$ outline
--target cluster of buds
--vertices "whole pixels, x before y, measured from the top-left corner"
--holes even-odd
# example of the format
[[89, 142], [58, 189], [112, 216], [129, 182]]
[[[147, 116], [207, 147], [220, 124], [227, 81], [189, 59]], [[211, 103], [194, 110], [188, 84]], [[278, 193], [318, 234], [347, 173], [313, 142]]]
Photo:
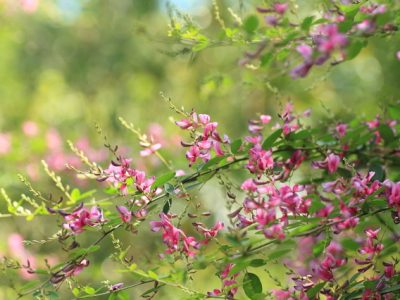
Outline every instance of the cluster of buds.
[[189, 166], [193, 165], [199, 158], [206, 162], [211, 158], [211, 150], [214, 149], [216, 156], [223, 156], [225, 153], [222, 147], [223, 144], [227, 144], [231, 143], [227, 135], [221, 137], [217, 130], [218, 122], [211, 122], [210, 116], [205, 114], [199, 114], [192, 112], [188, 118], [176, 122], [176, 125], [180, 127], [181, 129], [190, 130], [194, 136], [194, 141], [191, 143], [181, 142], [182, 146], [190, 148], [186, 153], [186, 157], [189, 162]]

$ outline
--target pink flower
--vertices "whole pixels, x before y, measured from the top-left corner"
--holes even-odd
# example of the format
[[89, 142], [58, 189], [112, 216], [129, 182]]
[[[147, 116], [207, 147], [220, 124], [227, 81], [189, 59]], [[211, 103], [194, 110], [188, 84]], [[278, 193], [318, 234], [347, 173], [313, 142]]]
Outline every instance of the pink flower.
[[296, 49], [299, 54], [301, 54], [306, 61], [310, 61], [312, 59], [313, 51], [312, 47], [306, 44], [302, 44], [298, 46], [297, 45]]
[[64, 218], [65, 222], [63, 226], [65, 228], [72, 231], [74, 234], [78, 234], [84, 231], [84, 227], [87, 226], [93, 227], [105, 222], [106, 221], [103, 216], [103, 214], [99, 207], [93, 206], [90, 210], [85, 207], [83, 207], [83, 203], [77, 207], [72, 213], [67, 213], [63, 211], [58, 211]]
[[184, 170], [178, 169], [180, 170], [176, 170], [175, 175], [177, 177], [181, 177], [186, 175], [186, 172]]
[[36, 258], [30, 254], [28, 250], [24, 247], [23, 238], [20, 234], [14, 233], [9, 235], [8, 240], [8, 246], [12, 256], [18, 260], [20, 264], [25, 266], [27, 264], [26, 268], [20, 269], [20, 274], [23, 279], [27, 280], [31, 280], [37, 276], [28, 270], [35, 269], [36, 265]]
[[391, 263], [383, 262], [384, 267], [384, 271], [385, 277], [389, 279], [393, 277], [396, 273], [395, 268], [393, 263]]
[[373, 33], [376, 29], [376, 25], [374, 21], [369, 19], [366, 19], [356, 25], [356, 29], [364, 33], [369, 34]]
[[345, 136], [347, 128], [347, 124], [345, 124], [341, 123], [337, 125], [336, 128], [336, 132], [338, 133], [339, 137], [341, 137]]
[[273, 290], [272, 293], [275, 297], [276, 300], [286, 300], [291, 299], [291, 293], [289, 291], [283, 290]]
[[316, 37], [316, 42], [318, 46], [318, 51], [322, 53], [330, 54], [336, 49], [340, 49], [347, 45], [348, 41], [346, 36], [338, 31], [337, 24], [331, 23], [333, 24], [321, 25], [321, 31], [322, 35]]
[[334, 173], [337, 169], [340, 163], [340, 159], [341, 160], [339, 156], [332, 153], [328, 155], [324, 161], [314, 161], [312, 162], [312, 166], [315, 168], [327, 169], [329, 173]]
[[143, 150], [140, 151], [140, 155], [143, 157], [149, 156], [153, 154], [162, 147], [160, 143], [156, 143], [148, 146]]
[[66, 266], [60, 271], [54, 274], [53, 275], [50, 280], [52, 284], [56, 284], [60, 283], [66, 279], [68, 277], [76, 276], [77, 275], [83, 271], [83, 269], [89, 266], [89, 261], [90, 260], [84, 259], [82, 261], [76, 262], [71, 263]]
[[400, 60], [400, 51], [398, 51], [397, 50], [396, 55], [397, 60]]
[[200, 157], [200, 150], [198, 146], [193, 146], [189, 148], [189, 149], [186, 153], [186, 158], [187, 158], [189, 162], [189, 166], [196, 162], [197, 158]]
[[342, 251], [342, 247], [336, 241], [331, 241], [326, 249], [326, 253], [324, 258], [316, 268], [315, 271], [318, 276], [323, 280], [330, 281], [334, 278], [333, 274], [333, 270], [340, 267], [346, 263], [346, 259], [341, 257]]
[[283, 15], [286, 11], [288, 7], [288, 4], [286, 3], [275, 3], [273, 6], [274, 9], [276, 13]]
[[264, 19], [266, 23], [267, 24], [274, 27], [278, 25], [279, 21], [279, 18], [277, 16], [273, 15], [266, 15], [264, 18]]
[[38, 127], [36, 123], [32, 121], [27, 121], [22, 124], [22, 129], [24, 134], [29, 137], [33, 137], [37, 135], [39, 131]]
[[389, 205], [397, 209], [397, 211], [400, 211], [400, 182], [395, 183], [389, 180], [385, 180], [384, 185], [386, 187], [385, 194], [387, 198]]
[[253, 192], [257, 191], [257, 186], [254, 181], [253, 179], [249, 178], [250, 179], [246, 179], [241, 186], [241, 189], [245, 191]]
[[215, 225], [210, 229], [208, 229], [201, 223], [193, 223], [193, 224], [196, 228], [196, 230], [204, 235], [205, 239], [206, 240], [202, 241], [205, 245], [206, 244], [208, 243], [210, 239], [214, 238], [218, 233], [218, 232], [224, 228], [224, 224], [220, 221], [217, 221]]
[[[225, 134], [222, 138], [217, 131], [218, 123], [216, 122], [211, 122], [210, 116], [205, 114], [201, 114], [197, 115], [195, 112], [191, 112], [190, 118], [181, 120], [175, 123], [182, 129], [195, 130], [198, 134], [193, 143], [189, 143], [181, 142], [181, 145], [185, 147], [190, 147], [186, 153], [186, 157], [189, 162], [189, 166], [192, 166], [199, 158], [206, 162], [211, 159], [211, 150], [213, 149], [217, 156], [223, 156], [225, 153], [221, 145], [230, 143], [229, 139]], [[203, 129], [201, 133], [200, 134], [200, 129]]]
[[47, 145], [50, 151], [61, 151], [62, 149], [62, 140], [57, 130], [53, 128], [46, 133], [46, 137]]
[[22, 9], [26, 12], [28, 13], [32, 13], [36, 11], [39, 3], [39, 0], [20, 0], [20, 4]]
[[365, 14], [374, 15], [381, 14], [385, 13], [386, 9], [386, 7], [385, 5], [381, 5], [374, 3], [368, 6], [366, 5], [360, 7], [360, 12], [364, 13]]
[[121, 220], [126, 223], [129, 223], [131, 220], [132, 216], [132, 212], [128, 210], [125, 206], [116, 206], [116, 208], [118, 211], [120, 215]]
[[187, 236], [182, 230], [175, 227], [172, 223], [169, 216], [167, 214], [161, 213], [160, 216], [160, 221], [150, 221], [151, 230], [155, 232], [162, 230], [163, 234], [162, 235], [163, 241], [167, 248], [166, 253], [171, 254], [176, 252], [180, 252], [190, 257], [196, 255], [194, 250], [199, 249], [200, 244], [193, 237]]
[[328, 169], [329, 173], [334, 173], [337, 169], [340, 163], [340, 157], [332, 153], [328, 155], [327, 159]]
[[273, 151], [269, 150], [268, 151], [264, 150], [260, 144], [255, 144], [249, 151], [249, 160], [247, 165], [246, 166], [248, 170], [252, 173], [256, 174], [260, 177], [264, 171], [270, 168], [273, 168], [274, 164], [272, 156], [272, 152]]
[[11, 135], [8, 133], [0, 133], [0, 155], [7, 154], [11, 149]]
[[237, 284], [236, 277], [239, 276], [239, 273], [236, 273], [230, 276], [229, 275], [230, 272], [235, 265], [231, 263], [230, 263], [225, 266], [224, 270], [220, 273], [220, 277], [222, 282], [222, 288], [220, 289], [215, 289], [211, 292], [207, 292], [208, 296], [218, 296], [222, 295], [223, 291], [225, 291], [227, 300], [228, 299], [233, 299], [235, 294], [236, 294], [238, 289]]
[[272, 117], [269, 115], [262, 115], [261, 114], [260, 119], [263, 124], [267, 124], [271, 121]]
[[272, 239], [272, 238], [280, 240], [283, 240], [285, 237], [285, 233], [284, 233], [282, 224], [275, 224], [263, 230], [265, 237]]

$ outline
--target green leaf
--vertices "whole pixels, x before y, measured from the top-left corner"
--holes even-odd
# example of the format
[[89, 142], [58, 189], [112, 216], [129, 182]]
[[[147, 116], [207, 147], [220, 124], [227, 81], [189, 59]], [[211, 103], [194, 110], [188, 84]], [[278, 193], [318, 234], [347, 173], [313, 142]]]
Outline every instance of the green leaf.
[[311, 136], [311, 132], [308, 130], [303, 130], [290, 134], [289, 139], [292, 140], [302, 140], [307, 138]]
[[275, 251], [269, 254], [268, 256], [268, 260], [274, 260], [279, 258], [291, 252], [292, 251], [294, 250], [292, 249], [281, 249], [276, 251]]
[[269, 52], [267, 53], [262, 55], [260, 59], [261, 65], [263, 67], [268, 65], [272, 59], [273, 57], [273, 52]]
[[349, 46], [348, 46], [346, 51], [347, 55], [346, 56], [346, 60], [351, 60], [355, 58], [367, 44], [367, 41], [365, 40], [353, 40]]
[[150, 188], [155, 189], [163, 185], [169, 181], [173, 178], [175, 177], [175, 172], [169, 172], [167, 173], [162, 175], [156, 178], [156, 179]]
[[301, 25], [301, 29], [305, 31], [309, 31], [310, 28], [313, 22], [314, 18], [313, 16], [309, 16], [307, 17], [303, 20], [303, 21]]
[[297, 228], [296, 228], [290, 232], [290, 236], [295, 236], [304, 233], [317, 227], [315, 224], [306, 224]]
[[223, 160], [224, 158], [225, 160], [225, 156], [217, 156], [213, 158], [208, 161], [203, 165], [200, 168], [200, 170], [206, 170], [212, 166], [217, 164]]
[[389, 126], [385, 124], [381, 124], [378, 128], [379, 132], [383, 139], [385, 143], [386, 146], [395, 140], [395, 138], [394, 134], [392, 130]]
[[328, 282], [320, 282], [313, 287], [307, 291], [307, 295], [309, 299], [314, 299], [315, 297], [321, 290], [325, 285]]
[[264, 266], [266, 262], [264, 259], [254, 259], [250, 262], [249, 266], [256, 268], [259, 267]]
[[95, 289], [89, 286], [85, 286], [84, 288], [84, 292], [87, 294], [91, 295], [95, 294]]
[[243, 259], [235, 263], [234, 267], [230, 270], [229, 275], [230, 276], [234, 275], [234, 274], [238, 273], [249, 266], [250, 265], [250, 261], [248, 260], [243, 260]]
[[231, 152], [234, 154], [238, 153], [239, 150], [241, 145], [242, 145], [242, 140], [240, 139], [236, 139], [238, 140], [233, 141], [230, 146], [231, 148]]
[[38, 280], [32, 280], [25, 284], [20, 288], [20, 292], [24, 292], [25, 291], [30, 290], [36, 286], [39, 286], [40, 285], [40, 281]]
[[380, 163], [376, 162], [372, 162], [369, 167], [369, 171], [375, 172], [374, 177], [373, 175], [372, 181], [377, 180], [381, 182], [383, 182], [385, 178], [385, 171]]
[[243, 280], [243, 289], [247, 297], [251, 299], [257, 299], [257, 294], [263, 293], [262, 292], [262, 285], [260, 280], [258, 276], [252, 273], [246, 273]]
[[167, 214], [169, 212], [172, 205], [172, 199], [169, 198], [165, 203], [162, 210], [164, 214]]
[[388, 112], [390, 117], [396, 120], [400, 120], [400, 105], [388, 105]]
[[378, 282], [378, 280], [373, 280], [369, 281], [365, 281], [363, 284], [365, 288], [369, 289], [374, 291], [376, 288], [376, 286]]
[[113, 292], [115, 293], [111, 293], [108, 298], [108, 300], [115, 300], [117, 298], [117, 294], [119, 293]]
[[168, 183], [165, 183], [164, 186], [164, 190], [169, 194], [174, 194], [175, 188], [172, 184]]
[[283, 131], [281, 130], [283, 129], [279, 129], [274, 132], [268, 137], [265, 140], [262, 145], [263, 149], [268, 150], [272, 147], [274, 143], [281, 135]]
[[355, 251], [359, 249], [360, 245], [360, 244], [355, 241], [354, 239], [350, 238], [343, 238], [341, 242], [342, 246], [347, 250], [351, 251]]
[[316, 257], [320, 255], [324, 250], [328, 242], [326, 239], [323, 239], [318, 242], [313, 246], [312, 250], [314, 257]]
[[257, 16], [253, 15], [252, 15], [248, 17], [247, 17], [244, 22], [243, 26], [246, 31], [247, 32], [251, 34], [252, 33], [257, 29], [259, 25], [259, 21]]
[[353, 20], [349, 19], [344, 20], [346, 21], [341, 22], [338, 24], [338, 28], [340, 32], [345, 33], [350, 30], [353, 26]]
[[311, 205], [309, 209], [309, 213], [312, 214], [313, 214], [321, 209], [325, 207], [325, 206], [318, 198], [314, 198], [313, 196], [312, 200]]

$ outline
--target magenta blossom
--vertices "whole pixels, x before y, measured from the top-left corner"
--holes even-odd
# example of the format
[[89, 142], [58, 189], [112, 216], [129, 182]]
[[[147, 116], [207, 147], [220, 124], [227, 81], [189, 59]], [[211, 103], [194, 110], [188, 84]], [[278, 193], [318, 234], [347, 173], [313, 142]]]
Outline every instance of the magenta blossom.
[[132, 212], [128, 210], [125, 206], [116, 206], [116, 208], [118, 211], [120, 215], [121, 220], [126, 223], [129, 223], [131, 220], [132, 216]]
[[176, 252], [180, 252], [187, 256], [191, 257], [195, 255], [195, 250], [199, 249], [200, 243], [196, 241], [194, 237], [188, 236], [180, 229], [176, 228], [172, 223], [170, 218], [167, 214], [161, 213], [160, 216], [160, 221], [154, 221], [150, 222], [151, 230], [155, 232], [162, 230], [163, 233], [162, 236], [164, 243], [168, 248], [165, 252], [168, 254], [172, 254]]
[[225, 134], [222, 138], [217, 130], [218, 124], [217, 122], [211, 122], [210, 116], [205, 114], [199, 114], [192, 112], [188, 118], [174, 123], [182, 129], [190, 130], [193, 132], [195, 131], [197, 135], [193, 143], [189, 143], [181, 142], [181, 145], [185, 147], [189, 147], [189, 149], [186, 153], [186, 157], [189, 162], [189, 166], [191, 166], [199, 159], [203, 160], [204, 163], [211, 159], [211, 150], [213, 150], [217, 156], [223, 156], [225, 152], [222, 146], [224, 144], [229, 144], [230, 142], [229, 138]]
[[61, 210], [57, 211], [51, 209], [47, 209], [52, 213], [57, 212], [61, 214], [64, 218], [65, 222], [63, 226], [66, 229], [71, 230], [74, 234], [78, 234], [84, 231], [84, 226], [95, 227], [107, 221], [104, 219], [102, 210], [97, 206], [93, 206], [90, 210], [82, 205], [84, 204], [82, 203], [71, 213], [67, 213]]
[[348, 124], [340, 123], [336, 126], [336, 132], [338, 133], [339, 137], [344, 137], [346, 135], [347, 125]]
[[312, 162], [312, 166], [315, 168], [327, 169], [329, 173], [333, 173], [337, 170], [341, 160], [339, 156], [332, 153], [328, 155], [324, 161], [314, 161]]

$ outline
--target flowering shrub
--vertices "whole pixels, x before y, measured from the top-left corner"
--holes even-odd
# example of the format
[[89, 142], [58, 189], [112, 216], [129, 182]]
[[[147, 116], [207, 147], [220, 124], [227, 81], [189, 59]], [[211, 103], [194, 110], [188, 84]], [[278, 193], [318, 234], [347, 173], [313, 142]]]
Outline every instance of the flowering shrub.
[[[30, 296], [40, 299], [56, 299], [61, 287], [66, 287], [70, 299], [94, 298], [127, 299], [126, 291], [139, 288], [142, 298], [154, 299], [166, 286], [186, 293], [188, 299], [220, 298], [227, 299], [398, 299], [400, 294], [397, 226], [400, 222], [400, 108], [398, 104], [388, 106], [371, 121], [358, 116], [350, 124], [337, 119], [315, 125], [311, 111], [297, 112], [293, 104], [288, 101], [276, 116], [263, 111], [248, 122], [245, 137], [221, 135], [217, 123], [207, 114], [181, 109], [166, 99], [175, 114], [174, 123], [182, 136], [181, 143], [187, 165], [186, 170], [178, 169], [163, 154], [162, 137], [147, 136], [121, 118], [121, 123], [137, 136], [141, 149], [138, 156], [153, 158], [164, 164], [162, 172], [144, 169], [105, 138], [105, 145], [112, 156], [108, 163], [94, 162], [71, 143], [71, 148], [81, 162], [69, 168], [97, 184], [97, 193], [72, 190], [44, 163], [45, 169], [63, 196], [56, 200], [21, 176], [30, 194], [21, 196], [22, 201], [12, 201], [5, 190], [0, 190], [11, 216], [24, 216], [29, 220], [46, 217], [59, 220], [56, 233], [42, 244], [55, 240], [68, 257], [40, 262], [21, 245], [22, 237], [13, 235], [10, 254], [3, 257], [2, 266], [6, 273], [13, 269], [18, 269], [23, 279], [35, 279], [29, 283], [12, 285], [19, 297]], [[333, 65], [354, 58], [366, 44], [369, 36], [377, 34], [392, 35], [397, 31], [397, 6], [390, 10], [384, 4], [344, 1], [335, 4], [320, 17], [308, 16], [299, 23], [292, 23], [288, 16], [294, 9], [290, 3], [276, 2], [269, 7], [254, 8], [259, 15], [244, 20], [232, 13], [240, 26], [231, 29], [217, 16], [223, 30], [222, 40], [240, 44], [257, 44], [256, 53], [246, 53], [240, 64], [248, 66], [258, 60], [262, 66], [269, 63], [284, 50], [298, 52], [302, 58], [300, 64], [289, 67], [292, 78], [306, 77], [312, 68], [330, 61]], [[79, 283], [79, 274], [90, 271], [94, 253], [101, 252], [107, 242], [112, 243], [114, 252], [109, 254], [119, 267], [118, 272], [131, 274], [131, 282]], [[171, 23], [170, 35], [182, 43], [190, 43], [192, 51], [199, 51], [213, 45], [210, 38], [202, 34], [185, 18], [186, 24]], [[226, 213], [205, 211], [198, 196], [214, 197], [213, 201], [223, 202]], [[152, 242], [154, 251], [135, 258], [129, 255], [129, 246], [135, 247], [142, 242]], [[196, 277], [204, 270], [216, 272], [206, 291], [196, 287]], [[217, 193], [203, 194], [203, 190], [213, 179], [217, 180], [226, 197], [219, 197]], [[23, 128], [27, 136], [35, 135], [38, 129], [29, 122]], [[126, 245], [117, 237], [123, 232], [129, 232], [132, 245]], [[9, 139], [5, 134], [0, 140], [4, 152], [10, 151]], [[81, 235], [89, 236], [88, 242], [81, 245]], [[258, 24], [259, 16], [264, 18], [265, 25]]]

